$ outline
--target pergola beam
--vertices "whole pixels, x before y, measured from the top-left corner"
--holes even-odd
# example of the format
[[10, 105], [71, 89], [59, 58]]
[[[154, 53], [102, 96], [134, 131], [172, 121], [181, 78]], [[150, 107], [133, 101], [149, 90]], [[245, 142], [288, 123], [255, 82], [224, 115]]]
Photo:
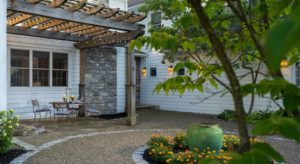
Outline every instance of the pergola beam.
[[131, 31], [133, 32], [122, 33], [114, 35], [99, 37], [95, 39], [92, 39], [87, 41], [76, 43], [74, 46], [79, 49], [81, 49], [93, 47], [106, 45], [116, 43], [127, 41], [134, 39], [139, 36], [143, 34], [145, 32], [141, 31]]
[[70, 11], [60, 8], [51, 8], [46, 5], [40, 4], [31, 4], [27, 2], [25, 2], [21, 0], [16, 0], [13, 4], [8, 6], [8, 9], [13, 11], [25, 13], [34, 15], [47, 17], [55, 19], [59, 19], [67, 21], [82, 23], [96, 26], [100, 26], [108, 28], [121, 30], [128, 31], [134, 31], [139, 29], [139, 26], [136, 24], [132, 24], [127, 22], [117, 21], [100, 17], [100, 16], [93, 15], [89, 15], [79, 12], [74, 12]]
[[71, 35], [66, 33], [49, 31], [50, 30], [39, 30], [31, 28], [27, 28], [29, 29], [13, 26], [7, 26], [7, 33], [12, 34], [29, 36], [36, 37], [46, 38], [53, 39], [70, 41], [74, 41], [75, 42], [88, 40], [90, 38], [88, 38], [81, 36], [75, 35]]

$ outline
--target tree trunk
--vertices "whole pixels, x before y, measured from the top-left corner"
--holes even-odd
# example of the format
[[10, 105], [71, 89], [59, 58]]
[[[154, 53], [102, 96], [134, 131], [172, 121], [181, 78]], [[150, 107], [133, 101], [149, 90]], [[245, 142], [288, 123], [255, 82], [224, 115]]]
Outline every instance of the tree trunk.
[[225, 49], [222, 43], [215, 33], [212, 27], [209, 22], [209, 19], [203, 9], [201, 5], [201, 0], [188, 0], [188, 1], [192, 6], [195, 10], [199, 19], [201, 24], [205, 30], [208, 35], [210, 41], [216, 53], [217, 57], [221, 63], [223, 67], [229, 81], [232, 92], [233, 102], [234, 100], [235, 114], [239, 133], [241, 142], [240, 146], [237, 150], [241, 153], [246, 151], [250, 149], [250, 144], [245, 114], [243, 102], [243, 98], [239, 82], [234, 70], [233, 69], [230, 61], [226, 53], [225, 54]]

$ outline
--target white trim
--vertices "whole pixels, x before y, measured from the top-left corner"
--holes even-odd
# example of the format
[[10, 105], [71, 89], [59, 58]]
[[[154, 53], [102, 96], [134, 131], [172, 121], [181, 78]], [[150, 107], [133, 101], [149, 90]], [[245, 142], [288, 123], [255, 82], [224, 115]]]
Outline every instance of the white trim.
[[0, 9], [0, 110], [7, 110], [7, 68], [7, 51], [6, 46], [7, 42], [6, 37], [6, 28], [7, 2], [6, 0], [5, 0], [1, 2]]
[[53, 85], [53, 52], [50, 52], [49, 61], [50, 59], [49, 64], [49, 72], [50, 70], [49, 74], [49, 78], [50, 82], [49, 80], [49, 86], [52, 87]]
[[[29, 87], [33, 87], [33, 81], [32, 83], [33, 79], [33, 51], [31, 50], [29, 50]], [[10, 88], [11, 86], [12, 88], [11, 83], [8, 84]], [[11, 52], [11, 49], [8, 50]], [[24, 87], [26, 87], [25, 85]]]

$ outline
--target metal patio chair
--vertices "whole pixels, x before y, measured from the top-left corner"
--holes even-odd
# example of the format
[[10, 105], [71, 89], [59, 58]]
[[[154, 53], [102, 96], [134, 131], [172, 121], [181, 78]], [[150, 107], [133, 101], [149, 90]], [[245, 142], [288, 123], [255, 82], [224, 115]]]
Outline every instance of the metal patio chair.
[[31, 103], [32, 101], [33, 110], [34, 118], [34, 122], [36, 119], [36, 115], [39, 115], [39, 121], [41, 118], [41, 113], [45, 113], [45, 120], [47, 116], [49, 113], [49, 117], [51, 120], [51, 109], [49, 107], [45, 106], [41, 107], [38, 101], [39, 100], [32, 100]]
[[69, 104], [67, 103], [53, 103], [54, 112], [53, 114], [55, 119], [56, 115], [58, 117], [67, 117], [69, 118], [73, 113], [71, 109], [70, 111]]

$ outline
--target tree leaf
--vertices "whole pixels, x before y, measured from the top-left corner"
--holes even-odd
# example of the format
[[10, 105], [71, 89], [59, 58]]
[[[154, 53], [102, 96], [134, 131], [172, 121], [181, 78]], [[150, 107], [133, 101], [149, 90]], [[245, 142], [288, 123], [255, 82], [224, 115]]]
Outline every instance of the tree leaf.
[[268, 120], [263, 120], [258, 122], [255, 127], [252, 131], [253, 134], [256, 135], [265, 135], [270, 133], [271, 131], [272, 133], [273, 127], [272, 120], [270, 119], [266, 119]]
[[280, 134], [285, 137], [296, 140], [299, 144], [300, 142], [300, 126], [296, 120], [292, 118], [281, 118], [280, 125], [279, 123], [279, 127], [278, 129]]
[[253, 149], [258, 149], [256, 150], [260, 151], [278, 162], [283, 162], [284, 160], [284, 158], [276, 151], [268, 144], [266, 143], [257, 143], [253, 145]]
[[266, 45], [265, 44], [267, 55], [267, 61], [266, 61], [271, 72], [275, 72], [279, 70], [280, 68], [280, 64], [281, 60], [285, 58], [285, 57], [289, 51], [300, 43], [300, 21], [295, 20], [291, 17], [285, 19], [273, 27], [270, 31], [267, 36]]

